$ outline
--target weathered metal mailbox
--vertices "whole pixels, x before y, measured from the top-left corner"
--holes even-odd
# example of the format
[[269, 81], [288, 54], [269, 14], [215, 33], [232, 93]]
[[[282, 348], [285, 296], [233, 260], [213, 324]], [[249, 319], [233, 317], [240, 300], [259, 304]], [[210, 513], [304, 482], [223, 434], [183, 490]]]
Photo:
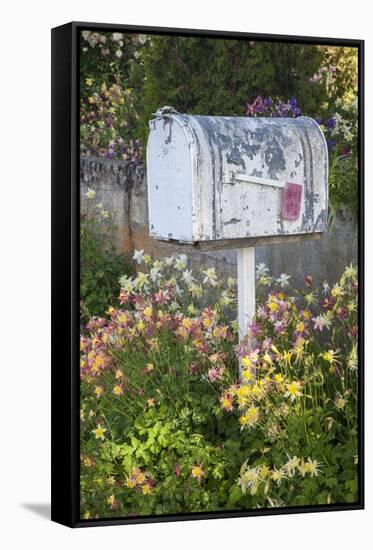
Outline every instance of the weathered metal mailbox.
[[156, 117], [149, 122], [150, 130], [147, 148], [147, 162], [150, 235], [156, 239], [188, 243], [202, 248], [237, 248], [239, 324], [242, 337], [246, 332], [247, 324], [255, 313], [255, 245], [315, 238], [327, 229], [328, 199], [328, 153], [325, 138], [318, 124], [309, 117], [289, 118], [261, 118], [189, 115], [180, 114], [171, 107], [163, 107], [155, 113]]
[[231, 240], [241, 240], [245, 246], [288, 239], [320, 233], [326, 229], [328, 198], [328, 159], [325, 139], [319, 125], [310, 118], [260, 118], [186, 115], [177, 113], [171, 108], [164, 108], [157, 111], [158, 116], [151, 121], [147, 152], [150, 235], [158, 239], [178, 241], [221, 248], [227, 246], [234, 249], [239, 243], [232, 244]]

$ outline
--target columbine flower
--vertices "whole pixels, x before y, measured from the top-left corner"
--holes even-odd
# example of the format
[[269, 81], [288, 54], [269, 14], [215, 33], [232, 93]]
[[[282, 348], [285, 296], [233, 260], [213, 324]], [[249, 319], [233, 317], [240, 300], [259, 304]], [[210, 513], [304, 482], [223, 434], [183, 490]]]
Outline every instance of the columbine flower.
[[182, 279], [190, 289], [194, 281], [194, 279], [192, 275], [192, 270], [185, 270], [182, 275]]
[[98, 439], [104, 440], [105, 439], [105, 435], [104, 434], [107, 430], [107, 429], [102, 427], [101, 424], [98, 424], [97, 428], [91, 431], [95, 434], [95, 438]]
[[282, 468], [278, 470], [279, 469], [274, 468], [271, 475], [272, 480], [276, 482], [279, 486], [281, 483], [282, 479], [286, 479], [286, 477], [287, 477], [285, 472]]
[[315, 460], [316, 461], [312, 461], [310, 457], [308, 457], [308, 460], [306, 464], [305, 463], [305, 468], [307, 473], [310, 473], [311, 477], [311, 478], [317, 476], [320, 471], [319, 467], [321, 466], [321, 463], [320, 463]]
[[345, 294], [345, 293], [342, 286], [337, 283], [336, 283], [331, 290], [331, 295], [335, 298], [336, 298]]
[[324, 281], [323, 284], [323, 293], [326, 294], [329, 292], [330, 288], [330, 287], [327, 281]]
[[101, 397], [101, 394], [102, 396], [104, 390], [103, 389], [101, 386], [96, 386], [94, 392], [95, 393], [97, 398]]
[[289, 286], [289, 282], [287, 281], [292, 277], [286, 274], [281, 274], [279, 278], [276, 279], [276, 280], [279, 284], [280, 282], [281, 288], [285, 288], [285, 287]]
[[87, 199], [92, 200], [96, 195], [96, 191], [88, 187], [88, 190], [85, 195]]
[[355, 343], [352, 348], [349, 356], [347, 362], [347, 366], [350, 370], [355, 371], [356, 371], [358, 366], [357, 347]]
[[257, 408], [255, 407], [250, 407], [250, 408], [246, 410], [245, 414], [240, 417], [239, 420], [242, 429], [247, 426], [251, 427], [255, 425], [258, 421], [259, 419], [259, 412]]
[[162, 274], [160, 268], [161, 267], [155, 267], [153, 266], [150, 271], [150, 280], [151, 278], [152, 282], [156, 282], [157, 280], [162, 278]]
[[185, 269], [187, 264], [187, 257], [185, 254], [181, 254], [177, 256], [174, 263], [174, 267], [179, 271], [181, 271]]
[[228, 392], [226, 390], [220, 398], [220, 402], [222, 410], [231, 411], [233, 410], [233, 396]]
[[329, 350], [322, 354], [322, 358], [329, 363], [332, 364], [335, 362], [336, 362], [337, 353], [338, 353], [337, 351]]
[[304, 296], [304, 298], [307, 304], [310, 305], [315, 304], [317, 301], [315, 294], [312, 291]]
[[216, 286], [217, 284], [217, 275], [215, 271], [215, 268], [211, 267], [213, 268], [209, 268], [206, 270], [202, 270], [202, 272], [205, 276], [204, 280], [203, 281], [204, 284], [209, 284], [212, 286]]
[[119, 396], [123, 395], [123, 386], [120, 384], [114, 386], [113, 391], [114, 395]]
[[124, 275], [119, 279], [119, 283], [122, 289], [127, 292], [132, 292], [134, 286], [133, 282], [128, 276]]
[[133, 260], [140, 264], [144, 261], [144, 251], [143, 249], [139, 251], [135, 250], [133, 257]]
[[265, 277], [269, 270], [264, 263], [259, 263], [256, 267], [256, 278]]
[[288, 454], [289, 459], [287, 463], [283, 465], [283, 468], [289, 477], [293, 477], [295, 473], [296, 469], [298, 469], [300, 463], [300, 459], [296, 456], [293, 456], [291, 459]]
[[196, 479], [200, 482], [204, 476], [205, 474], [201, 466], [200, 465], [196, 465], [192, 467], [191, 473], [192, 477]]
[[291, 401], [293, 401], [298, 397], [299, 397], [303, 394], [300, 392], [301, 384], [299, 381], [293, 381], [292, 383], [288, 384], [286, 384], [287, 391], [285, 393], [285, 397], [289, 397]]

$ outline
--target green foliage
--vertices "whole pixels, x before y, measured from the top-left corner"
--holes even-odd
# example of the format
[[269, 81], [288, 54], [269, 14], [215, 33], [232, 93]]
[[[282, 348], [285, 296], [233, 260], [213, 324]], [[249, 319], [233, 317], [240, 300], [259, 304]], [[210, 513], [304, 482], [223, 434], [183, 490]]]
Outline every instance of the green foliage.
[[319, 67], [323, 55], [315, 46], [236, 40], [168, 36], [153, 36], [147, 43], [142, 54], [144, 74], [143, 92], [139, 98], [139, 134], [144, 141], [147, 134], [147, 123], [152, 112], [162, 105], [171, 105], [180, 112], [211, 115], [244, 115], [246, 102], [258, 95], [269, 95], [286, 99], [294, 95], [311, 116], [316, 113], [319, 103], [326, 97], [321, 87], [315, 90], [309, 80]]
[[117, 229], [110, 214], [89, 201], [86, 211], [81, 214], [80, 221], [80, 296], [83, 319], [87, 320], [91, 315], [102, 315], [110, 304], [118, 304], [119, 278], [123, 273], [132, 273], [132, 267], [126, 256], [117, 252]]

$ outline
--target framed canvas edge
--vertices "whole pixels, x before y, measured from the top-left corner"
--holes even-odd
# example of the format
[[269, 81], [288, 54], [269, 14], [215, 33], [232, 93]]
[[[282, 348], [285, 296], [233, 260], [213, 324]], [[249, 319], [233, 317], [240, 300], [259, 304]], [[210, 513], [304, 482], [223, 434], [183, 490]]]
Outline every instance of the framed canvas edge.
[[[52, 329], [52, 358], [51, 395], [52, 399], [51, 448], [51, 520], [70, 527], [80, 527], [242, 517], [353, 510], [364, 510], [364, 311], [364, 203], [364, 40], [321, 37], [311, 37], [254, 33], [82, 22], [70, 22], [52, 29], [52, 127], [51, 131], [52, 227], [52, 309], [51, 313]], [[167, 34], [229, 38], [247, 38], [270, 42], [274, 41], [354, 47], [358, 49], [359, 88], [358, 92], [359, 122], [358, 144], [359, 156], [358, 276], [359, 280], [359, 345], [358, 349], [359, 365], [359, 497], [357, 502], [349, 504], [321, 505], [248, 510], [205, 512], [180, 514], [82, 520], [80, 516], [79, 419], [80, 400], [79, 351], [79, 213], [80, 206], [79, 179], [79, 33], [83, 29], [90, 30], [138, 32], [146, 34]]]

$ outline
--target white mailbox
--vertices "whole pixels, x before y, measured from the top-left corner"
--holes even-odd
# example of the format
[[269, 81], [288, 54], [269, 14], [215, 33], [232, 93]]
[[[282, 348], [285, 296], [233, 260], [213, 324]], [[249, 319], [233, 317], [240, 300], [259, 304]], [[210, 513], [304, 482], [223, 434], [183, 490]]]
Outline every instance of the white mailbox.
[[212, 245], [216, 248], [248, 246], [315, 236], [326, 230], [328, 205], [328, 153], [324, 136], [318, 124], [309, 117], [289, 118], [259, 118], [187, 115], [178, 113], [170, 106], [158, 110], [154, 119], [149, 122], [150, 130], [147, 148], [147, 163], [150, 235], [158, 239], [203, 245]]

